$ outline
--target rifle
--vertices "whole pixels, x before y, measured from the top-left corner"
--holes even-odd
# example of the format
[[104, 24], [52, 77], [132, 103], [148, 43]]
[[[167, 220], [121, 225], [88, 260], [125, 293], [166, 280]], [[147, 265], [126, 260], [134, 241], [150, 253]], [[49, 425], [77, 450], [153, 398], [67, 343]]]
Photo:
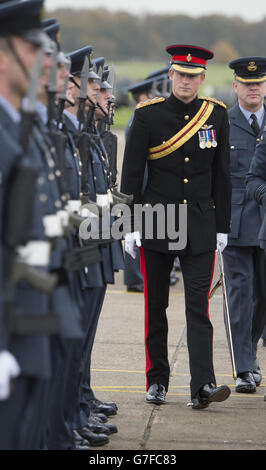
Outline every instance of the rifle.
[[110, 86], [112, 90], [112, 97], [109, 101], [108, 106], [108, 114], [107, 119], [103, 118], [102, 122], [99, 128], [102, 132], [100, 133], [107, 155], [109, 168], [107, 168], [109, 185], [111, 192], [113, 200], [113, 204], [131, 204], [133, 200], [133, 195], [128, 195], [121, 192], [117, 189], [117, 185], [116, 181], [117, 177], [117, 136], [111, 132], [110, 128], [113, 123], [114, 106], [115, 98], [114, 93], [115, 95], [116, 74], [113, 65], [108, 72], [107, 81]]
[[53, 144], [55, 148], [57, 160], [57, 166], [60, 172], [60, 177], [59, 181], [62, 200], [65, 201], [69, 198], [67, 191], [66, 177], [65, 160], [65, 153], [67, 141], [67, 138], [58, 125], [56, 127], [56, 120], [58, 124], [58, 118], [56, 104], [55, 102], [57, 90], [57, 72], [58, 68], [57, 57], [58, 53], [57, 48], [54, 42], [54, 49], [51, 57], [53, 62], [50, 72], [48, 84], [48, 126], [51, 139]]
[[[4, 206], [4, 226], [5, 230], [3, 236], [4, 260], [5, 271], [4, 276], [4, 296], [5, 320], [8, 333], [25, 334], [53, 334], [59, 331], [58, 317], [52, 313], [45, 315], [30, 315], [19, 313], [14, 310], [17, 283], [21, 280], [27, 281], [33, 287], [43, 292], [48, 293], [54, 288], [57, 282], [57, 276], [44, 273], [25, 262], [20, 258], [19, 249], [27, 244], [29, 237], [29, 231], [31, 227], [37, 172], [28, 164], [26, 155], [35, 117], [35, 108], [42, 62], [42, 49], [37, 55], [30, 77], [28, 91], [26, 98], [22, 104], [22, 115], [20, 145], [15, 166], [10, 173], [7, 184], [8, 189]], [[41, 322], [38, 320], [42, 317]]]
[[71, 59], [69, 58], [65, 58], [65, 67], [68, 73], [67, 77], [65, 79], [64, 88], [62, 92], [58, 94], [58, 104], [57, 125], [57, 130], [61, 128], [64, 132], [65, 131], [65, 127], [63, 115], [66, 101], [67, 102], [72, 106], [74, 106], [74, 104], [70, 102], [67, 98], [67, 89], [69, 80], [69, 76], [71, 68]]
[[89, 110], [85, 121], [85, 103], [88, 98], [87, 95], [87, 87], [90, 70], [90, 65], [88, 57], [86, 55], [81, 73], [79, 104], [77, 116], [79, 123], [79, 127], [78, 148], [82, 164], [81, 187], [81, 199], [82, 205], [86, 204], [90, 204], [90, 210], [95, 213], [96, 216], [101, 216], [103, 209], [94, 202], [90, 200], [89, 169], [89, 147], [93, 144], [91, 136], [88, 131], [92, 129], [93, 125], [93, 118], [95, 107], [94, 103]]
[[[7, 273], [7, 279], [17, 281], [21, 279], [27, 280], [30, 284], [45, 292], [50, 291], [56, 281], [54, 277], [44, 275], [39, 271], [18, 260], [16, 252], [16, 248], [27, 243], [32, 219], [35, 184], [37, 178], [37, 174], [36, 170], [28, 165], [21, 162], [22, 158], [27, 152], [29, 142], [35, 117], [35, 107], [39, 83], [39, 78], [41, 73], [42, 57], [43, 51], [38, 52], [32, 71], [29, 84], [27, 96], [23, 102], [21, 116], [22, 120], [20, 137], [21, 151], [14, 170], [11, 172], [7, 186], [8, 192], [6, 199], [4, 218], [5, 220], [4, 244], [5, 248], [5, 257], [11, 261], [6, 263]], [[16, 219], [13, 214], [17, 215]]]

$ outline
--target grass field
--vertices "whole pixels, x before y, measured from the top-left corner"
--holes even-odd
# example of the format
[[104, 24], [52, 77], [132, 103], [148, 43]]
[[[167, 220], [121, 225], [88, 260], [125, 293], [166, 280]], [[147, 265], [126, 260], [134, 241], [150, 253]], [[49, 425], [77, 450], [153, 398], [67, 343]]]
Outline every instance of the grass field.
[[[123, 80], [129, 80], [133, 82], [142, 80], [151, 72], [166, 66], [166, 63], [158, 62], [127, 61], [123, 62], [114, 62], [115, 69], [117, 78], [118, 81]], [[215, 88], [222, 86], [225, 84], [231, 83], [233, 75], [231, 70], [227, 65], [217, 64], [209, 64], [206, 77], [206, 82]]]
[[[113, 64], [115, 68], [118, 85], [122, 82], [134, 83], [135, 82], [142, 81], [148, 74], [165, 66], [167, 64], [159, 62], [125, 61], [127, 62], [118, 62]], [[232, 70], [227, 65], [217, 64], [209, 64], [207, 70], [205, 82], [199, 91], [199, 94], [206, 96], [215, 96], [215, 90], [227, 87], [231, 90], [231, 85], [233, 77]], [[116, 110], [114, 118], [114, 124], [116, 127], [123, 128], [125, 127], [134, 109], [133, 104], [132, 107], [121, 106]]]

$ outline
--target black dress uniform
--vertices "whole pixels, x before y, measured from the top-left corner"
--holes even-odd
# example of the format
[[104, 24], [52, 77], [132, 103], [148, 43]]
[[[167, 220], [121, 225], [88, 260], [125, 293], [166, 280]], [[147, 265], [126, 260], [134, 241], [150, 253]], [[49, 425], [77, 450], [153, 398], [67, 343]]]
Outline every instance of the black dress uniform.
[[[167, 391], [169, 378], [169, 367], [167, 355], [167, 324], [166, 309], [168, 305], [169, 285], [169, 277], [175, 255], [179, 256], [185, 288], [188, 346], [189, 352], [191, 376], [191, 396], [193, 400], [204, 385], [210, 383], [216, 385], [212, 359], [212, 327], [209, 317], [208, 297], [213, 273], [217, 233], [228, 233], [230, 229], [230, 213], [231, 187], [229, 169], [229, 126], [227, 113], [224, 105], [210, 98], [196, 98], [187, 105], [172, 93], [168, 99], [156, 98], [137, 107], [126, 145], [123, 167], [121, 191], [134, 195], [134, 203], [153, 206], [160, 202], [166, 209], [169, 204], [175, 205], [176, 227], [178, 229], [179, 204], [184, 204], [187, 208], [187, 246], [179, 250], [169, 250], [169, 242], [177, 242], [166, 237], [160, 239], [154, 230], [152, 239], [142, 238], [141, 257], [142, 271], [144, 278], [146, 362], [147, 388], [154, 384], [162, 384]], [[202, 60], [213, 56], [202, 53], [202, 49], [174, 46], [172, 65], [183, 73], [195, 73], [194, 66], [203, 71]], [[148, 158], [148, 181], [143, 196], [141, 191], [144, 171]], [[166, 227], [169, 221], [166, 214]]]

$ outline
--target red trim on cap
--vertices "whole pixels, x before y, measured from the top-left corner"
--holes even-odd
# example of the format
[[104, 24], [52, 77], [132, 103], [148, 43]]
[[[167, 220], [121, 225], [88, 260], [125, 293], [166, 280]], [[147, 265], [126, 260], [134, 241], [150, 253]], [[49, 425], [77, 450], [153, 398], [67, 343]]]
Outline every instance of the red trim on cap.
[[[189, 54], [185, 55], [176, 55], [172, 56], [172, 62], [176, 62], [177, 61], [186, 63], [191, 64], [198, 64], [206, 66], [207, 63], [206, 60], [193, 56], [192, 56]], [[190, 60], [188, 60], [188, 55], [190, 58]]]

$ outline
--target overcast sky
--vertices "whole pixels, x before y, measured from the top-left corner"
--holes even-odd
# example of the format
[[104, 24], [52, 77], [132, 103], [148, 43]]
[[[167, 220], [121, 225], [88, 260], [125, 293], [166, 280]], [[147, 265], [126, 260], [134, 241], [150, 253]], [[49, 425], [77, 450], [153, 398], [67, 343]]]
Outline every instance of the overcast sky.
[[137, 14], [148, 13], [163, 13], [168, 14], [172, 13], [177, 14], [179, 13], [197, 17], [214, 13], [223, 14], [229, 16], [238, 16], [247, 21], [257, 21], [266, 17], [266, 0], [260, 0], [253, 1], [247, 0], [220, 0], [218, 3], [217, 0], [190, 0], [182, 4], [176, 0], [134, 0], [130, 1], [126, 0], [45, 0], [45, 5], [47, 10], [51, 11], [56, 8], [89, 8], [104, 7], [112, 11], [119, 10], [125, 10], [131, 13]]

